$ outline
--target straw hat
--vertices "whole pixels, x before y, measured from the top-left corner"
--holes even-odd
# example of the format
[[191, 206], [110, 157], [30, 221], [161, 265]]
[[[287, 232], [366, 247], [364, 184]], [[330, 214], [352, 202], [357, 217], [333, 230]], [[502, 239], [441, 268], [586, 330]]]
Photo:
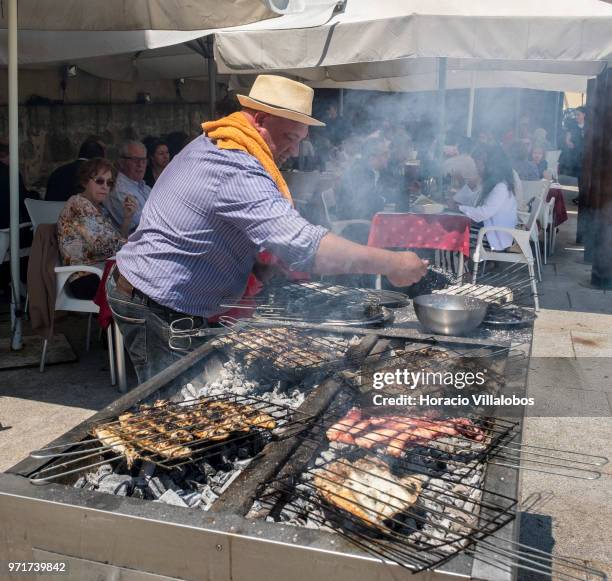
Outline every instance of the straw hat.
[[302, 83], [283, 77], [275, 75], [258, 75], [248, 95], [237, 95], [238, 100], [243, 107], [252, 109], [312, 126], [325, 126], [325, 123], [318, 121], [312, 117], [312, 104], [314, 93], [313, 89]]

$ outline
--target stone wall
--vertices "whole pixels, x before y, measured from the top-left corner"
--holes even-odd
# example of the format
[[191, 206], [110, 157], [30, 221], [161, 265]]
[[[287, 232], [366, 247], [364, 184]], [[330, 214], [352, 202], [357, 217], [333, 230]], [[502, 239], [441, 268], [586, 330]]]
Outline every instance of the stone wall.
[[[99, 135], [108, 147], [108, 157], [115, 159], [118, 144], [125, 139], [141, 139], [149, 134], [157, 136], [175, 131], [183, 131], [194, 137], [200, 133], [200, 123], [208, 118], [207, 83], [187, 80], [180, 87], [180, 95], [173, 80], [127, 83], [102, 79], [80, 72], [76, 78], [68, 79], [65, 93], [61, 89], [62, 72], [54, 70], [20, 71], [19, 96], [20, 167], [28, 188], [44, 190], [48, 176], [55, 168], [76, 158], [80, 144], [88, 135]], [[8, 135], [7, 74], [0, 75], [0, 138]], [[139, 93], [149, 93], [152, 104], [136, 104]]]

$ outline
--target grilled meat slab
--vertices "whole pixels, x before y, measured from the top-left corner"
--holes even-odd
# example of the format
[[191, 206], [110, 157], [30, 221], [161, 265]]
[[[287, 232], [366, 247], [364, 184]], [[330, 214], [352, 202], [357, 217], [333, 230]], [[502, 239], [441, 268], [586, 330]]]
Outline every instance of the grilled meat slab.
[[416, 418], [400, 416], [373, 416], [363, 419], [361, 410], [353, 407], [344, 417], [330, 427], [326, 434], [329, 441], [355, 445], [365, 449], [381, 447], [387, 455], [394, 457], [401, 457], [407, 447], [421, 445], [439, 438], [450, 436], [455, 436], [467, 438], [477, 441], [482, 441], [485, 437], [484, 430], [467, 418], [432, 419], [426, 418]]

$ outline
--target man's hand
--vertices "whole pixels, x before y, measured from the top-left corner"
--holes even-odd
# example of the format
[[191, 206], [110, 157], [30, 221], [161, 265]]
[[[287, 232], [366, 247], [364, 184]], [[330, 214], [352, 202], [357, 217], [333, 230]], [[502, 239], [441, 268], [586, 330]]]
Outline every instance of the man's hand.
[[392, 284], [399, 287], [408, 286], [417, 282], [426, 274], [429, 262], [426, 260], [421, 260], [414, 252], [395, 252], [391, 261], [389, 270], [384, 273]]
[[130, 220], [136, 212], [138, 208], [138, 202], [134, 197], [130, 195], [126, 195], [123, 202], [123, 206], [124, 218]]

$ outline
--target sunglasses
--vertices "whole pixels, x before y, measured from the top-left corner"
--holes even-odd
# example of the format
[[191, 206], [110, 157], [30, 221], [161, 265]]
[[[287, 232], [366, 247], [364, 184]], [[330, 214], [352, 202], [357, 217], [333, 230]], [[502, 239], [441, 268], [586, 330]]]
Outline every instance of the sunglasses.
[[112, 189], [115, 185], [115, 181], [112, 179], [105, 180], [104, 178], [99, 177], [93, 178], [94, 177], [90, 178], [93, 180], [96, 185], [101, 186], [106, 185], [110, 188]]
[[147, 157], [124, 156], [123, 157], [122, 155], [122, 159], [123, 159], [138, 163], [144, 163], [147, 161]]

